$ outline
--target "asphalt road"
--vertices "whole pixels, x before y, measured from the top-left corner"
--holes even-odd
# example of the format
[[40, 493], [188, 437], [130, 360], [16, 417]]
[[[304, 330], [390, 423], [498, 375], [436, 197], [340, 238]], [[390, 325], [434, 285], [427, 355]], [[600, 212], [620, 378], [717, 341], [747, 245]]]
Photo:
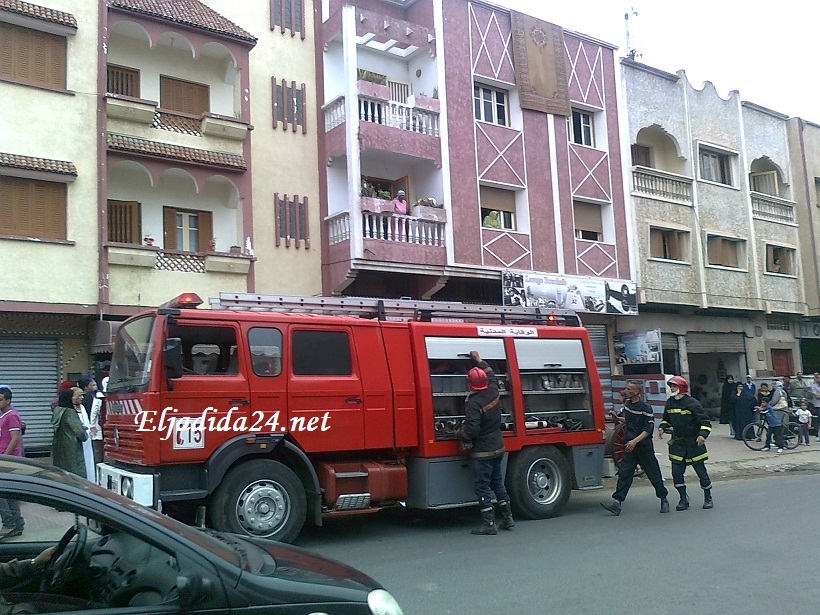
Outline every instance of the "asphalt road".
[[418, 515], [409, 511], [383, 511], [376, 515], [332, 519], [322, 528], [308, 529], [296, 544], [357, 567], [379, 581], [396, 596], [406, 615], [486, 615], [558, 613], [594, 613], [731, 614], [816, 613], [819, 608], [820, 516], [817, 512], [820, 474], [789, 475], [714, 483], [715, 509], [701, 510], [702, 493], [689, 469], [691, 510], [675, 512], [677, 497], [670, 494], [671, 512], [661, 516], [653, 490], [642, 485], [633, 487], [620, 517], [613, 517], [598, 504], [609, 499], [610, 491], [574, 492], [562, 516], [551, 520], [519, 521], [513, 531], [487, 537], [473, 536], [468, 532], [477, 521], [477, 509]]

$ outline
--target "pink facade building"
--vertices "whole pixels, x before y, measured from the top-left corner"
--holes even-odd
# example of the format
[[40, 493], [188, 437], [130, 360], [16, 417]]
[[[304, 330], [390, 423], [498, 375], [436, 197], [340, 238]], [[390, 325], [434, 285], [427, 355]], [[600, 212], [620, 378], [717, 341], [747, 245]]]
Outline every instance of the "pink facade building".
[[[485, 3], [462, 0], [370, 0], [317, 2], [317, 74], [325, 97], [320, 102], [320, 183], [325, 226], [323, 251], [324, 293], [502, 303], [502, 277], [506, 269], [527, 274], [525, 280], [549, 278], [543, 288], [523, 288], [520, 301], [554, 307], [567, 307], [568, 289], [616, 288], [634, 296], [625, 207], [617, 103], [614, 46], [537, 19]], [[611, 310], [604, 290], [599, 293], [585, 292], [586, 323], [606, 325]], [[408, 215], [395, 214], [391, 201], [400, 189], [407, 193]]]

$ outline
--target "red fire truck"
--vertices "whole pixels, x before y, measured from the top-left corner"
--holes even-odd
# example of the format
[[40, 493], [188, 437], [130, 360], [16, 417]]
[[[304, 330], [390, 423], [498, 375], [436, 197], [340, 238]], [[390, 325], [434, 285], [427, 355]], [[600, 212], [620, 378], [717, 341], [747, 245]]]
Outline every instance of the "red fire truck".
[[399, 503], [421, 510], [474, 505], [472, 465], [453, 434], [464, 413], [470, 350], [477, 350], [498, 375], [505, 415], [506, 484], [520, 518], [547, 518], [559, 513], [573, 489], [593, 489], [601, 486], [605, 426], [602, 394], [587, 333], [574, 312], [430, 302], [320, 297], [305, 298], [222, 293], [208, 309], [196, 309], [202, 300], [191, 293], [125, 321], [117, 333], [106, 400], [105, 463], [99, 465], [98, 480], [102, 486], [185, 519], [199, 518], [215, 529], [285, 541], [294, 540], [306, 521], [321, 525], [323, 516], [373, 511]]

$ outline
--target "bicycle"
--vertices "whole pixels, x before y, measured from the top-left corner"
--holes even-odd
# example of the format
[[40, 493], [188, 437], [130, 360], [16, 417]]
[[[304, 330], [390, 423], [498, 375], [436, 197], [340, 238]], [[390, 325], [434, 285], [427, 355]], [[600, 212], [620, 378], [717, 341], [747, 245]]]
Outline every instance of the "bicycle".
[[[746, 446], [753, 451], [760, 451], [765, 449], [768, 426], [764, 420], [757, 411], [755, 421], [745, 426], [742, 433], [743, 442]], [[796, 449], [799, 445], [799, 428], [796, 423], [793, 423], [783, 420], [782, 430], [782, 438], [783, 448], [790, 450]], [[774, 434], [771, 435], [773, 440]]]

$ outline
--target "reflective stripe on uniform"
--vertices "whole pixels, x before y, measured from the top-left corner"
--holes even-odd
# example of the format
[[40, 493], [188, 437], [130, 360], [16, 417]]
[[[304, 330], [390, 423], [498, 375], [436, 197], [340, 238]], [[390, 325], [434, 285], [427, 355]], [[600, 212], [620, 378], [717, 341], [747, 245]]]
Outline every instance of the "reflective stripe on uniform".
[[691, 415], [692, 413], [691, 411], [687, 409], [671, 408], [666, 410], [668, 411], [667, 412], [671, 414]]

